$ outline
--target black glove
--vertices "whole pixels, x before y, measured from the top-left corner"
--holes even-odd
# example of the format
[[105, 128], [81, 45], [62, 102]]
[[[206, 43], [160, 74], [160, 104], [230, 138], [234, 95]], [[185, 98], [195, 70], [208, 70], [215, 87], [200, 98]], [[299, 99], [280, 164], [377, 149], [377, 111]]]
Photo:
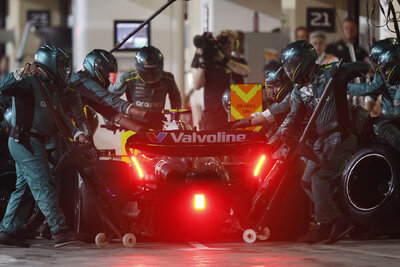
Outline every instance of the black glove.
[[147, 111], [144, 116], [144, 120], [149, 123], [164, 121], [167, 121], [167, 119], [164, 114], [160, 112], [148, 111]]
[[276, 134], [272, 136], [268, 142], [267, 145], [269, 148], [272, 154], [281, 147], [282, 143], [282, 142], [278, 134]]
[[232, 123], [230, 127], [230, 129], [245, 128], [249, 127], [250, 125], [251, 127], [251, 119], [246, 118], [244, 119], [240, 119], [232, 122]]
[[281, 141], [286, 143], [288, 140], [289, 138], [290, 140], [290, 132], [288, 128], [283, 128], [280, 133], [280, 139], [283, 140]]
[[336, 66], [335, 67], [334, 66], [330, 72], [331, 77], [334, 79], [336, 79], [340, 74], [342, 70], [341, 66], [340, 68]]

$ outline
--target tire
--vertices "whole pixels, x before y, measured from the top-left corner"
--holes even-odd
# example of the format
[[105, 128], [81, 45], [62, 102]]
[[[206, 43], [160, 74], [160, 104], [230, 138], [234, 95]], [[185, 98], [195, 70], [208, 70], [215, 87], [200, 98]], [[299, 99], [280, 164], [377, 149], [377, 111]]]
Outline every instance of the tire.
[[400, 231], [400, 218], [399, 214], [400, 204], [400, 191], [399, 154], [390, 147], [382, 145], [373, 145], [362, 149], [355, 154], [346, 167], [342, 177], [341, 188], [341, 196], [343, 207], [346, 213], [359, 224], [367, 228], [371, 228], [377, 231], [386, 233]]
[[[95, 188], [95, 191], [103, 189], [109, 191], [107, 194], [113, 194], [112, 201], [113, 202], [108, 204], [113, 208], [115, 212], [122, 212], [128, 200], [128, 195], [133, 192], [134, 188], [131, 184], [133, 179], [128, 164], [122, 161], [100, 160], [92, 163], [94, 173], [96, 173], [95, 177], [91, 178], [100, 179], [100, 187]], [[92, 241], [98, 233], [105, 231], [109, 229], [102, 229], [101, 217], [99, 215], [96, 206], [96, 204], [89, 193], [87, 186], [79, 174], [77, 181], [77, 190], [75, 196], [75, 228], [78, 233], [82, 233], [89, 234], [89, 237]]]
[[102, 231], [100, 222], [100, 218], [98, 214], [94, 203], [88, 191], [84, 182], [80, 175], [78, 175], [77, 184], [77, 190], [75, 198], [75, 214], [74, 218], [75, 222], [75, 229], [77, 233], [81, 233], [88, 234], [91, 241], [96, 234]]

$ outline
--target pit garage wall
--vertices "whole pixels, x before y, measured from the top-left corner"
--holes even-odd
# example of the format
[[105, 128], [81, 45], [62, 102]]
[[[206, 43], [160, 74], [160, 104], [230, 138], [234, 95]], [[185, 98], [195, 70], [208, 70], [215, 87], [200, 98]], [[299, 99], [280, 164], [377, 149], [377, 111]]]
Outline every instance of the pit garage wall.
[[[99, 48], [109, 50], [114, 47], [113, 41], [114, 37], [113, 33], [114, 20], [145, 20], [167, 1], [130, 0], [74, 0], [72, 8], [74, 17], [73, 36], [74, 70], [76, 71], [82, 68], [82, 64], [85, 57], [92, 49]], [[176, 1], [162, 13], [151, 22], [151, 44], [159, 48], [164, 55], [164, 69], [173, 73], [177, 82], [179, 88], [183, 91], [183, 77], [184, 73], [183, 66], [183, 56], [184, 52], [183, 41], [183, 1]], [[98, 148], [115, 148], [119, 154], [121, 150], [120, 134], [118, 131], [115, 135], [110, 131], [99, 128], [96, 133], [94, 139]], [[119, 67], [119, 75], [134, 69], [134, 52], [115, 52], [114, 54], [118, 61]], [[103, 124], [103, 119], [100, 117], [100, 124]]]
[[[59, 12], [59, 1], [57, 0], [50, 1], [46, 0], [8, 0], [8, 14], [6, 20], [6, 29], [14, 31], [16, 41], [7, 43], [6, 48], [6, 52], [10, 59], [10, 71], [14, 70], [14, 65], [21, 40], [21, 38], [27, 19], [27, 12], [30, 10], [49, 10], [51, 14], [50, 21], [50, 26], [55, 27], [59, 26], [60, 17]], [[28, 62], [33, 62], [34, 54], [40, 45], [40, 40], [38, 36], [33, 33], [29, 33], [23, 55], [24, 58], [20, 65], [23, 65]]]

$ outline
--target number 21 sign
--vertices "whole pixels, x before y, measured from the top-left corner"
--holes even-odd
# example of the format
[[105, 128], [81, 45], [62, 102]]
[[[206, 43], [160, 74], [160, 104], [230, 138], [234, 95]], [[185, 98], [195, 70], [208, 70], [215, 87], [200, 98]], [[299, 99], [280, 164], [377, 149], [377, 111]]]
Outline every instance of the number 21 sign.
[[335, 16], [334, 9], [332, 8], [307, 8], [307, 29], [310, 31], [321, 30], [327, 32], [335, 32]]

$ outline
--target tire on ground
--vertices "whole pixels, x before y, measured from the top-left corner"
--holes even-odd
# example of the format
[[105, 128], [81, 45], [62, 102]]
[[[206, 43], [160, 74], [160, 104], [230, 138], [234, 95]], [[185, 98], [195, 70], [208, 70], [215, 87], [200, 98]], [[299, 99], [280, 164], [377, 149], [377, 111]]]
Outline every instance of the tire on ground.
[[380, 232], [394, 232], [400, 230], [400, 216], [399, 212], [400, 206], [400, 199], [399, 154], [390, 147], [382, 145], [374, 145], [362, 149], [355, 154], [346, 167], [342, 177], [341, 190], [340, 189], [343, 207], [350, 217], [360, 224], [367, 228]]
[[[92, 178], [98, 183], [96, 187], [96, 193], [101, 195], [100, 199], [105, 199], [113, 210], [113, 211], [122, 213], [128, 199], [128, 194], [134, 191], [132, 184], [132, 177], [130, 173], [130, 169], [128, 164], [122, 161], [100, 160], [91, 163], [95, 174]], [[80, 175], [77, 182], [77, 189], [75, 203], [75, 228], [78, 233], [82, 233], [89, 234], [89, 239], [94, 241], [94, 237], [100, 232], [106, 232], [110, 229], [102, 229], [102, 224], [94, 201], [89, 193], [87, 186]], [[113, 220], [112, 214], [109, 219]], [[100, 190], [104, 192], [97, 192]]]

